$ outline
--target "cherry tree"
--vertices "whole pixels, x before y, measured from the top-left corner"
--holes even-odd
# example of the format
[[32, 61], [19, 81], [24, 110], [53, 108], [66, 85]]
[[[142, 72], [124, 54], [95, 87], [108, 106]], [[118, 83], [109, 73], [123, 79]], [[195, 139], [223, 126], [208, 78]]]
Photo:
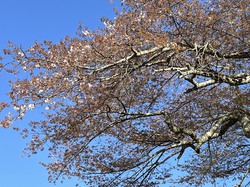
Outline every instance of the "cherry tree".
[[0, 123], [7, 126], [14, 121], [17, 125], [25, 116], [28, 110], [38, 110], [41, 114], [41, 118], [30, 122], [28, 129], [22, 129], [23, 136], [33, 136], [27, 148], [28, 153], [35, 153], [48, 147], [52, 163], [42, 163], [48, 169], [50, 181], [58, 180], [61, 176], [76, 177], [90, 186], [157, 186], [164, 183], [185, 184], [192, 186], [201, 186], [207, 183], [220, 183], [235, 180], [238, 186], [249, 185], [250, 161], [250, 94], [249, 90], [250, 76], [250, 29], [250, 0], [235, 1], [231, 0], [201, 1], [172, 0], [122, 0], [120, 10], [116, 10], [117, 17], [112, 20], [102, 18], [105, 27], [92, 31], [80, 26], [78, 37], [73, 38], [67, 37], [60, 42], [55, 44], [49, 41], [35, 44], [28, 49], [23, 49], [12, 44], [4, 52], [14, 60], [5, 69], [19, 78], [10, 82], [12, 88], [9, 94], [11, 101], [8, 105], [15, 110]]

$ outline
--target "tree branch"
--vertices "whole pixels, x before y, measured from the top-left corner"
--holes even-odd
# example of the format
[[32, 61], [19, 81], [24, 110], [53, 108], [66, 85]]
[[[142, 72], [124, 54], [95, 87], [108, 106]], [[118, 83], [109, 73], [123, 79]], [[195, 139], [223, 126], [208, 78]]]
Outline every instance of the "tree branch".
[[234, 122], [234, 121], [239, 119], [239, 114], [237, 113], [231, 113], [227, 115], [225, 115], [219, 119], [218, 120], [207, 132], [200, 137], [199, 136], [198, 141], [196, 146], [196, 150], [199, 150], [202, 145], [206, 142], [213, 138], [220, 136], [221, 133], [223, 133], [223, 130], [220, 130], [222, 131], [218, 133], [215, 131], [218, 131], [219, 127], [226, 123], [227, 124], [228, 122], [228, 125], [225, 125], [225, 129], [230, 127], [231, 125], [230, 121]]

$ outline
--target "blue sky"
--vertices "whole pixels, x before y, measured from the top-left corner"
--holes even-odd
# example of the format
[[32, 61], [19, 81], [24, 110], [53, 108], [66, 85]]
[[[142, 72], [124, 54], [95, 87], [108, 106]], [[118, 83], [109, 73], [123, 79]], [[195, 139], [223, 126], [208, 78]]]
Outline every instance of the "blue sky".
[[[16, 44], [26, 48], [32, 45], [34, 41], [50, 40], [57, 43], [67, 35], [74, 37], [78, 27], [80, 22], [92, 29], [104, 26], [99, 19], [104, 16], [112, 18], [114, 14], [112, 10], [114, 6], [109, 4], [107, 0], [42, 0], [38, 1], [26, 0], [0, 0], [0, 51], [7, 46], [7, 42], [11, 41]], [[30, 158], [21, 158], [23, 148], [26, 146], [27, 141], [22, 139], [20, 135], [12, 130], [0, 128], [0, 187], [73, 187], [76, 181], [72, 180], [66, 180], [62, 185], [59, 181], [56, 185], [48, 183], [46, 169], [39, 164], [39, 162], [48, 160], [46, 153], [40, 153]], [[7, 99], [5, 92], [8, 88], [7, 79], [8, 75], [0, 71], [0, 99], [3, 100]], [[25, 127], [30, 117], [25, 120], [27, 121], [18, 122], [18, 125]], [[0, 52], [0, 56], [2, 56], [2, 52]]]
[[[8, 0], [6, 1], [0, 0], [1, 5], [0, 8], [0, 56], [2, 56], [2, 49], [7, 46], [7, 41], [11, 41], [18, 45], [26, 48], [32, 45], [34, 41], [50, 40], [56, 42], [68, 35], [74, 37], [77, 29], [80, 22], [92, 29], [103, 26], [99, 19], [104, 16], [112, 18], [114, 16], [113, 10], [114, 5], [110, 5], [107, 0], [42, 0], [38, 1], [26, 0]], [[0, 128], [0, 187], [56, 187], [69, 187], [74, 186], [75, 181], [69, 179], [62, 184], [59, 181], [56, 186], [47, 182], [47, 174], [45, 168], [40, 165], [38, 161], [46, 161], [47, 157], [46, 153], [40, 153], [30, 158], [21, 158], [23, 148], [24, 148], [27, 141], [22, 139], [20, 135], [10, 129], [6, 129]], [[6, 76], [2, 71], [0, 74], [0, 96], [1, 100], [6, 99], [5, 92], [8, 88]], [[20, 122], [20, 120], [18, 126], [26, 126], [26, 121]]]

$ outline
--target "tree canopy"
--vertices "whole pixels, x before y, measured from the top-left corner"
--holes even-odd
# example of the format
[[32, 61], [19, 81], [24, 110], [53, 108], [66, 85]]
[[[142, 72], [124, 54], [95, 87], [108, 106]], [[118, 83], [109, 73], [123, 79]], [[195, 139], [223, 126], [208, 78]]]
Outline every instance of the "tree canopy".
[[19, 79], [11, 80], [10, 103], [0, 103], [0, 110], [9, 107], [15, 109], [0, 124], [6, 127], [23, 119], [29, 109], [41, 111], [41, 118], [30, 122], [29, 128], [21, 130], [24, 136], [33, 136], [27, 149], [29, 153], [36, 153], [49, 145], [50, 156], [56, 161], [42, 164], [48, 168], [50, 181], [58, 180], [61, 176], [77, 177], [90, 186], [157, 186], [164, 183], [185, 184], [192, 186], [201, 186], [207, 183], [221, 183], [228, 180], [237, 180], [238, 186], [249, 185], [250, 161], [250, 87], [250, 50], [250, 4], [249, 0], [217, 0], [213, 1], [163, 0], [122, 0], [120, 9], [116, 11], [117, 17], [112, 20], [102, 17], [105, 27], [92, 31], [85, 27], [80, 27], [78, 37], [72, 38], [67, 36], [60, 42], [55, 44], [50, 41], [35, 44], [26, 50], [11, 44], [4, 52], [12, 58], [11, 62], [5, 64], [5, 70], [16, 75]]

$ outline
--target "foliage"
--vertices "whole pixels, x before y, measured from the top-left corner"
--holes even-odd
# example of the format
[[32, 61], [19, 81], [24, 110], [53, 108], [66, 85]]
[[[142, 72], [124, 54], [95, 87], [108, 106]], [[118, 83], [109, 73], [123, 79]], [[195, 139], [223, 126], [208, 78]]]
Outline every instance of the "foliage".
[[[16, 111], [1, 122], [7, 126], [13, 120], [22, 119], [28, 110], [38, 109], [47, 117], [30, 123], [32, 138], [28, 148], [31, 153], [35, 153], [47, 144], [55, 162], [43, 165], [48, 168], [51, 181], [56, 180], [62, 175], [78, 177], [90, 186], [155, 186], [167, 182], [200, 186], [209, 182], [215, 183], [225, 179], [237, 180], [240, 186], [248, 179], [250, 160], [250, 104], [249, 95], [250, 72], [249, 29], [250, 11], [249, 0], [234, 1], [230, 0], [202, 1], [172, 0], [123, 0], [121, 9], [114, 20], [103, 19], [105, 27], [91, 32], [86, 28], [80, 28], [79, 37], [75, 38], [67, 37], [57, 44], [47, 41], [36, 43], [26, 51], [12, 44], [4, 53], [12, 56], [13, 62], [6, 70], [17, 75], [23, 74], [23, 69], [27, 75], [11, 82], [12, 88], [9, 94], [12, 101], [9, 103]], [[182, 173], [177, 177], [176, 170]]]

